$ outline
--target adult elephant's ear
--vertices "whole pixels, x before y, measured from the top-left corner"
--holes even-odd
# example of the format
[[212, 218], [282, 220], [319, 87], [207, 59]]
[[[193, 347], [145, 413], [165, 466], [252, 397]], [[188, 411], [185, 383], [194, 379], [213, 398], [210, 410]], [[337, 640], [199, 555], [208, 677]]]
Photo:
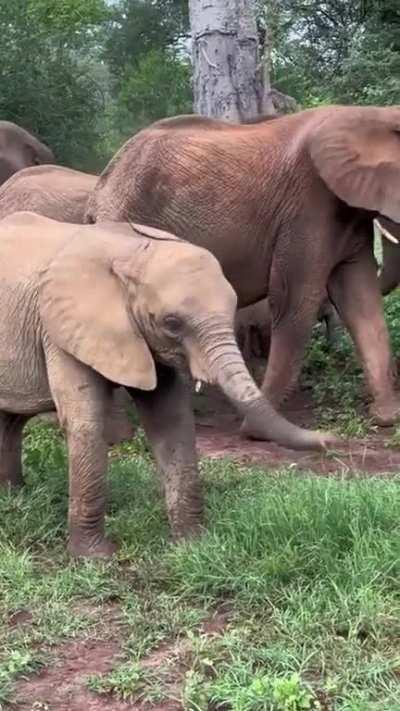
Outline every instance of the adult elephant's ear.
[[400, 221], [400, 107], [379, 108], [375, 107], [332, 107], [310, 134], [309, 147], [311, 158], [321, 177], [327, 185], [340, 199], [352, 206], [378, 212], [396, 221]]
[[61, 251], [41, 276], [39, 292], [39, 305], [43, 326], [53, 343], [100, 373], [110, 381], [144, 390], [154, 390], [157, 381], [154, 361], [146, 342], [127, 310], [127, 295], [123, 285], [111, 269], [111, 265], [104, 260], [99, 252], [82, 247], [82, 240], [74, 240]]

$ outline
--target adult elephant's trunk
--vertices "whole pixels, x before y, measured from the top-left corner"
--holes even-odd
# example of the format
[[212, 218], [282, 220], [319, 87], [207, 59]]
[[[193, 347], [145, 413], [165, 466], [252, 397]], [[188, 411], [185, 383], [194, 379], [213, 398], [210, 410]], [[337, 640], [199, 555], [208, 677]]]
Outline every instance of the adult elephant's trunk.
[[291, 423], [277, 413], [269, 402], [262, 394], [256, 385], [248, 371], [235, 340], [233, 329], [223, 323], [218, 324], [202, 323], [197, 329], [198, 340], [202, 354], [211, 376], [211, 380], [220, 386], [223, 391], [239, 412], [244, 417], [251, 428], [253, 435], [262, 440], [272, 440], [282, 445], [295, 449], [322, 449], [338, 441], [331, 433], [305, 430]]

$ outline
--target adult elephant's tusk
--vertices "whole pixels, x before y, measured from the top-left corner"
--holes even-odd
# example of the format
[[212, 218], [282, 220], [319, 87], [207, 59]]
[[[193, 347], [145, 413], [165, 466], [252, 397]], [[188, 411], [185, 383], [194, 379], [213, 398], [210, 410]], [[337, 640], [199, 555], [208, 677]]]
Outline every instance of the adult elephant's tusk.
[[393, 235], [385, 228], [384, 228], [378, 220], [375, 220], [377, 226], [381, 232], [384, 237], [385, 237], [391, 242], [395, 244], [399, 244], [399, 240]]

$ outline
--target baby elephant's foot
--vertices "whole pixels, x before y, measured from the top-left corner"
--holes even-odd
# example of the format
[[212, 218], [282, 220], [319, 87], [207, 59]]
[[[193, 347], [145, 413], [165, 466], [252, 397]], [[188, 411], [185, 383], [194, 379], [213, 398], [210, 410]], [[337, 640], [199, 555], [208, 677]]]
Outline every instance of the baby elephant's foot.
[[397, 398], [391, 398], [384, 401], [376, 401], [372, 403], [369, 408], [369, 412], [372, 419], [373, 424], [383, 427], [391, 426], [400, 421], [400, 400]]
[[68, 550], [71, 556], [75, 558], [83, 557], [97, 559], [105, 559], [110, 557], [117, 551], [118, 546], [103, 536], [90, 537], [82, 535], [82, 532], [71, 533], [68, 545]]

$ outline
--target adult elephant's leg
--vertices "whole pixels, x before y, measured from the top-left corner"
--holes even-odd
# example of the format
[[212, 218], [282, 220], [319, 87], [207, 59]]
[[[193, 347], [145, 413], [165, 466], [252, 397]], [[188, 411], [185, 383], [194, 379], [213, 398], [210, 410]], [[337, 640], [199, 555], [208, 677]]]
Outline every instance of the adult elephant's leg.
[[146, 392], [130, 390], [138, 409], [139, 415], [152, 449], [163, 479], [169, 520], [174, 538], [181, 538], [201, 532], [203, 501], [196, 454], [194, 419], [190, 393], [179, 374], [173, 369], [163, 367], [157, 369], [158, 383], [155, 391]]
[[331, 274], [328, 285], [329, 295], [350, 332], [362, 362], [368, 387], [373, 399], [369, 409], [375, 422], [381, 425], [391, 425], [400, 415], [400, 402], [394, 391], [394, 371], [389, 336], [384, 317], [382, 300], [377, 277], [375, 260], [370, 246], [366, 245], [352, 259], [337, 266]]
[[0, 484], [8, 485], [12, 487], [18, 487], [23, 485], [22, 461], [21, 457], [22, 447], [22, 439], [23, 427], [29, 418], [25, 416], [4, 412], [0, 412]]
[[296, 386], [301, 368], [305, 349], [310, 337], [312, 329], [317, 320], [318, 310], [322, 301], [327, 278], [326, 269], [321, 267], [318, 273], [313, 275], [313, 283], [311, 289], [308, 283], [307, 275], [294, 274], [288, 269], [276, 270], [270, 282], [270, 304], [272, 316], [271, 342], [268, 362], [263, 384], [262, 390], [269, 400], [277, 407], [292, 393]]
[[58, 349], [46, 352], [49, 383], [61, 425], [66, 433], [69, 459], [69, 511], [68, 515], [69, 535], [68, 549], [73, 556], [80, 556], [100, 558], [110, 556], [117, 547], [104, 537], [104, 520], [106, 497], [106, 476], [108, 448], [105, 437], [105, 423], [111, 397], [111, 387], [99, 374]]

